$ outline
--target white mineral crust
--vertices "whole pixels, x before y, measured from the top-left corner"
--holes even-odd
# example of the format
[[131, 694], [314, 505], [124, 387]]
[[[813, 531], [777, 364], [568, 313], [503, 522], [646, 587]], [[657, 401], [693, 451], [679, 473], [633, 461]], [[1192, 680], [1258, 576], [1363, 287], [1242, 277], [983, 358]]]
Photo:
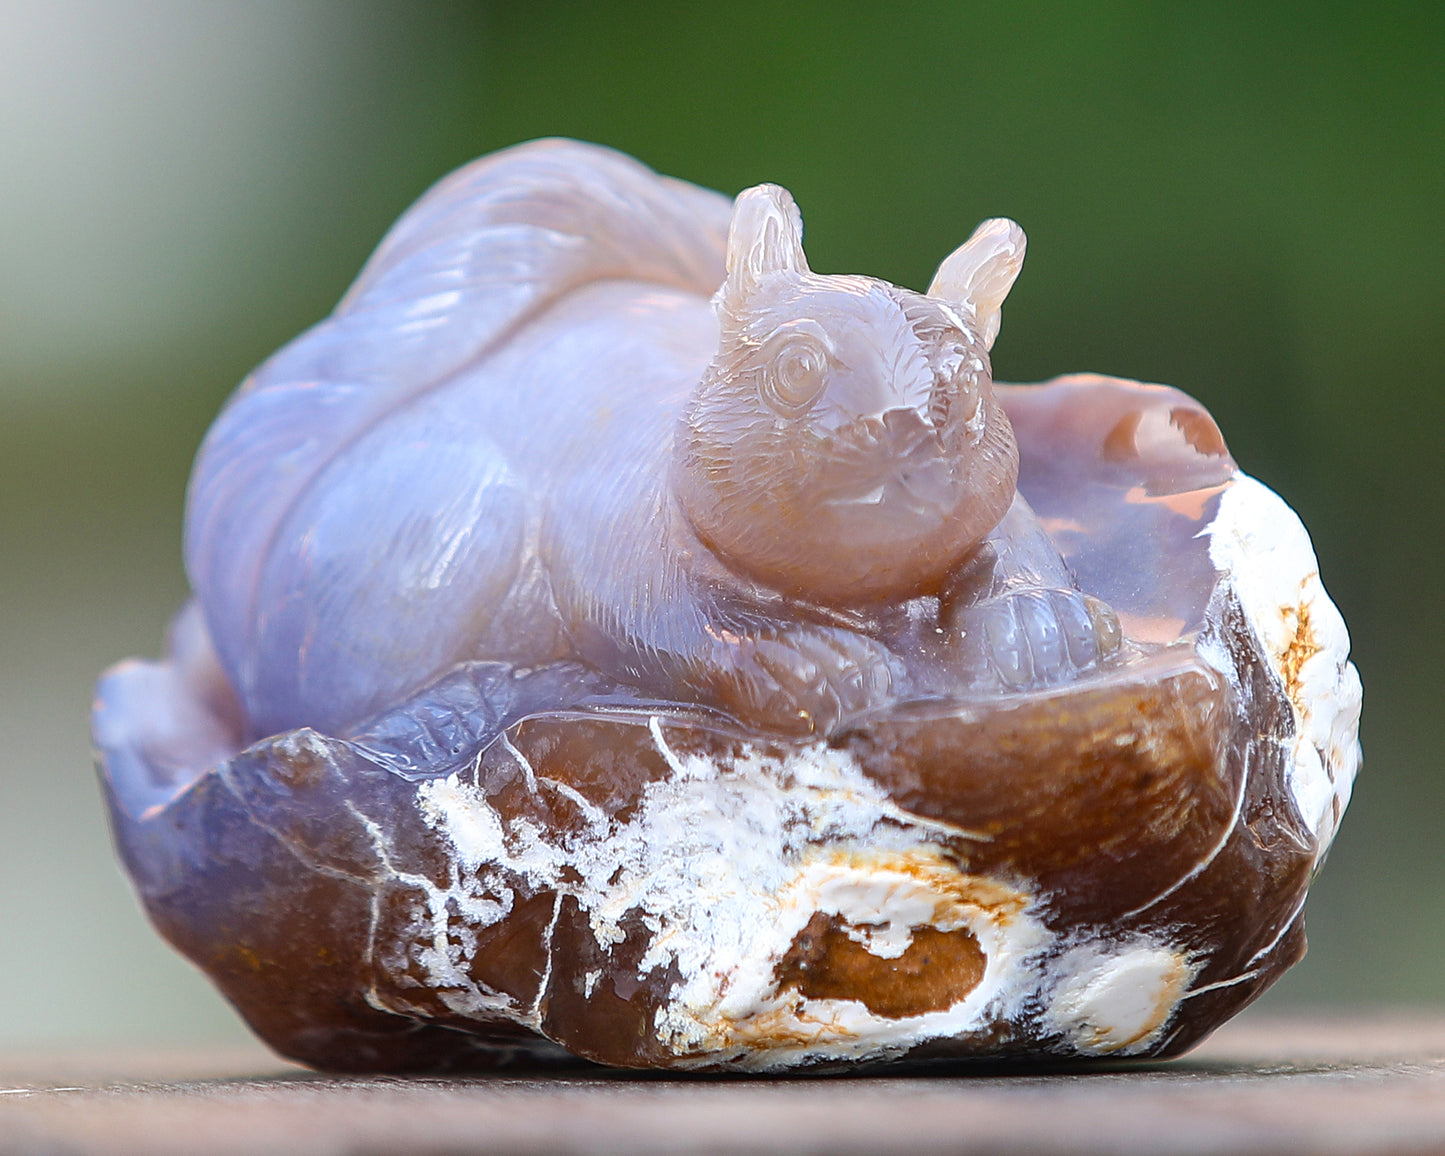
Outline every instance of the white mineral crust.
[[[1033, 897], [1014, 882], [967, 875], [941, 853], [940, 836], [972, 836], [900, 810], [858, 767], [850, 755], [818, 745], [782, 760], [747, 752], [727, 763], [672, 752], [655, 720], [653, 736], [674, 774], [648, 785], [636, 810], [625, 823], [597, 816], [592, 830], [550, 841], [530, 822], [501, 819], [481, 792], [453, 776], [418, 786], [420, 813], [453, 847], [456, 896], [441, 888], [432, 904], [438, 942], [445, 942], [448, 906], [480, 911], [471, 881], [480, 867], [499, 919], [512, 905], [505, 878], [572, 895], [588, 915], [593, 936], [604, 948], [624, 940], [623, 917], [639, 915], [652, 938], [637, 971], [672, 966], [679, 977], [655, 1024], [658, 1038], [674, 1053], [714, 1064], [722, 1052], [740, 1066], [767, 1070], [813, 1060], [880, 1058], [932, 1039], [982, 1032], [1020, 1008], [1039, 986], [1038, 956], [1053, 940], [1032, 913]], [[857, 1000], [809, 998], [779, 985], [777, 969], [799, 932], [818, 912], [839, 918], [851, 938], [882, 961], [902, 956], [919, 927], [971, 931], [985, 955], [983, 978], [964, 997], [948, 1008], [904, 1017], [878, 1016]], [[454, 986], [460, 961], [447, 961], [437, 986]], [[477, 992], [476, 1007], [496, 1011], [497, 1001]]]
[[[1326, 853], [1347, 803], [1361, 758], [1358, 734], [1362, 690], [1357, 670], [1348, 660], [1350, 642], [1345, 623], [1321, 584], [1318, 565], [1308, 534], [1295, 512], [1269, 488], [1243, 473], [1237, 473], [1221, 497], [1216, 518], [1207, 529], [1210, 559], [1232, 588], [1293, 711], [1294, 726], [1287, 753], [1286, 782], [1302, 820], [1318, 839], [1317, 862]], [[1206, 651], [1205, 656], [1228, 675], [1233, 666]]]
[[1141, 939], [1121, 947], [1087, 946], [1068, 951], [1052, 968], [1061, 978], [1051, 992], [1044, 1018], [1046, 1025], [1063, 1036], [1082, 1054], [1097, 1055], [1114, 1054], [1127, 1055], [1144, 1051], [1162, 1035], [1198, 969], [1182, 952]]

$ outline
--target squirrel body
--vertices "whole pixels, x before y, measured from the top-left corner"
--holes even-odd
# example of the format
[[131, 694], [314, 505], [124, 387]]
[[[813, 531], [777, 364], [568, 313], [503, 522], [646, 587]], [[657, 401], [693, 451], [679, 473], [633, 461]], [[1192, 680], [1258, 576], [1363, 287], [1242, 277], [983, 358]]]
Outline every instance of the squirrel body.
[[[1098, 624], [1015, 491], [1018, 451], [993, 393], [988, 358], [1002, 300], [1022, 264], [1023, 235], [1012, 222], [989, 221], [942, 266], [927, 295], [861, 277], [820, 277], [806, 267], [796, 206], [783, 189], [758, 185], [731, 202], [592, 145], [546, 140], [488, 156], [442, 181], [397, 223], [333, 316], [274, 356], [239, 390], [203, 445], [189, 497], [186, 560], [215, 650], [256, 735], [307, 725], [339, 734], [463, 662], [507, 663], [520, 672], [569, 662], [666, 700], [699, 702], [766, 730], [824, 734], [881, 702], [925, 689], [940, 663], [977, 682], [1009, 677], [991, 654], [1007, 631], [968, 610], [1013, 588], [980, 557], [1030, 558], [1025, 584], [1063, 592], [1044, 601], [1036, 659], [1053, 649], [1076, 667], [1102, 654]], [[921, 621], [963, 641], [949, 659]], [[1000, 551], [987, 543], [1000, 533], [1034, 544]]]

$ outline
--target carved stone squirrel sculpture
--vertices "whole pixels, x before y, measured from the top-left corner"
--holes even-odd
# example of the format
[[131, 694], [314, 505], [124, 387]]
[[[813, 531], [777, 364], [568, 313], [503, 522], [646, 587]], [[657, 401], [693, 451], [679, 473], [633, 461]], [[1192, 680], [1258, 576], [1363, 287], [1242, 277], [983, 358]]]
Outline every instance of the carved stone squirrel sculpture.
[[1019, 460], [1010, 423], [994, 397], [988, 353], [1024, 253], [1024, 233], [1010, 220], [988, 220], [941, 267], [926, 295], [865, 277], [812, 274], [801, 249], [801, 217], [786, 190], [764, 184], [727, 199], [662, 177], [614, 151], [548, 140], [496, 153], [446, 178], [399, 221], [334, 315], [264, 364], [231, 402], [204, 444], [191, 490], [186, 557], [207, 625], [254, 736], [306, 725], [342, 731], [463, 661], [491, 660], [525, 670], [568, 663], [658, 696], [718, 707], [750, 725], [792, 733], [827, 732], [860, 713], [908, 695], [1047, 682], [1096, 661], [1119, 641], [1108, 609], [1079, 594], [1015, 488]]
[[1085, 374], [995, 389], [988, 356], [1024, 247], [1017, 225], [991, 220], [943, 263], [927, 294], [808, 270], [792, 198], [768, 185], [730, 199], [667, 179], [605, 148], [544, 141], [487, 157], [445, 179], [400, 220], [333, 316], [263, 365], [222, 414], [201, 451], [190, 496], [186, 555], [196, 597], [175, 620], [164, 660], [121, 662], [98, 682], [92, 724], [117, 846], [155, 924], [282, 1053], [331, 1070], [445, 1072], [577, 1056], [634, 1067], [764, 1071], [905, 1057], [1028, 1060], [1177, 1054], [1248, 1003], [1302, 954], [1304, 893], [1338, 826], [1358, 764], [1359, 680], [1304, 527], [1280, 498], [1239, 470], [1208, 411], [1176, 389]]

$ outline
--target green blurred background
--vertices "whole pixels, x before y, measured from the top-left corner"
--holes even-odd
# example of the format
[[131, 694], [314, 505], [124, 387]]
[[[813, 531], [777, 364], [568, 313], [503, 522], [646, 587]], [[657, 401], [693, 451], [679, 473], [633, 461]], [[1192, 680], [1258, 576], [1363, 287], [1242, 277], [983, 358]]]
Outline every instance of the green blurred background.
[[1212, 408], [1241, 464], [1286, 496], [1312, 530], [1326, 582], [1349, 622], [1366, 691], [1366, 764], [1349, 817], [1309, 905], [1310, 956], [1265, 999], [1269, 1005], [1445, 1004], [1445, 872], [1440, 854], [1445, 508], [1439, 373], [1445, 301], [1445, 5], [1042, 3], [496, 4], [0, 2], [0, 1046], [237, 1038], [243, 1029], [205, 983], [150, 933], [111, 858], [86, 738], [89, 685], [105, 664], [157, 650], [167, 618], [186, 596], [178, 543], [188, 461], [214, 411], [252, 365], [329, 310], [390, 222], [432, 181], [477, 154], [536, 135], [564, 134], [613, 144], [665, 172], [730, 192], [765, 179], [789, 186], [805, 211], [810, 261], [821, 271], [871, 273], [917, 288], [983, 216], [1010, 214], [1028, 230], [1031, 251], [994, 356], [999, 378], [1028, 381], [1082, 368], [1175, 384]]

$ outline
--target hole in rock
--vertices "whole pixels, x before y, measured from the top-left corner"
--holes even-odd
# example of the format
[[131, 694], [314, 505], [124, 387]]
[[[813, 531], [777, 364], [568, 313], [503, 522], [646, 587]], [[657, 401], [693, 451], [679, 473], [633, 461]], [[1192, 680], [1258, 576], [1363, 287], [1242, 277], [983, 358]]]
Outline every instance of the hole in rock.
[[1106, 461], [1118, 463], [1131, 461], [1139, 456], [1137, 436], [1143, 413], [1135, 410], [1121, 418], [1104, 438], [1102, 445], [1103, 456]]
[[1170, 422], [1181, 433], [1188, 444], [1197, 452], [1206, 456], [1222, 456], [1228, 452], [1222, 435], [1212, 417], [1203, 410], [1177, 406], [1170, 410]]
[[796, 937], [775, 971], [780, 989], [792, 988], [810, 999], [853, 999], [862, 1002], [873, 1014], [888, 1018], [901, 1018], [947, 1009], [966, 997], [982, 980], [987, 959], [975, 936], [965, 928], [945, 932], [932, 927], [915, 927], [909, 947], [897, 958], [879, 958], [849, 936], [845, 921], [818, 911]]

